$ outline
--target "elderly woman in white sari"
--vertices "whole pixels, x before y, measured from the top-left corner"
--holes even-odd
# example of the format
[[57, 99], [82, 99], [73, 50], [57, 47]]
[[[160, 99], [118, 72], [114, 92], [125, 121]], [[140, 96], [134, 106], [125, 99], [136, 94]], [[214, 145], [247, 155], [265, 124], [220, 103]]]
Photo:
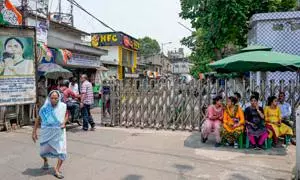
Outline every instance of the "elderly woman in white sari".
[[[41, 120], [40, 141], [40, 155], [44, 162], [43, 169], [45, 170], [49, 169], [48, 158], [57, 158], [58, 160], [56, 167], [54, 167], [55, 172], [54, 176], [60, 179], [64, 178], [61, 172], [61, 167], [63, 162], [66, 158], [67, 153], [66, 148], [66, 124], [67, 120], [66, 111], [66, 105], [61, 100], [61, 94], [57, 91], [51, 91], [49, 94], [47, 99], [44, 104], [41, 108], [39, 112], [39, 116]], [[36, 119], [34, 127], [32, 137], [34, 142], [36, 142], [38, 138], [37, 135], [37, 129], [39, 125], [39, 119]]]

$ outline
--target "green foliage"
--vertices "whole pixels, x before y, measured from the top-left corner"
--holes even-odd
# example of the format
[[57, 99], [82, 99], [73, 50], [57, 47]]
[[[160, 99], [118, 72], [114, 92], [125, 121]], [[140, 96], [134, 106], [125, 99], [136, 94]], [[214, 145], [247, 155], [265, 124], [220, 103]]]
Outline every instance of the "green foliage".
[[140, 39], [139, 38], [140, 45], [139, 56], [143, 56], [146, 57], [157, 54], [160, 52], [160, 46], [156, 39], [152, 39], [149, 37], [145, 37]]
[[193, 28], [197, 30], [189, 37], [184, 38], [181, 42], [193, 51], [190, 58], [195, 64], [192, 74], [197, 74], [200, 72], [207, 72], [211, 70], [205, 66], [209, 63], [223, 58], [235, 52], [241, 48], [247, 46], [248, 23], [252, 15], [256, 13], [271, 12], [293, 10], [296, 5], [296, 0], [181, 0], [181, 11], [180, 15], [183, 19], [190, 20]]

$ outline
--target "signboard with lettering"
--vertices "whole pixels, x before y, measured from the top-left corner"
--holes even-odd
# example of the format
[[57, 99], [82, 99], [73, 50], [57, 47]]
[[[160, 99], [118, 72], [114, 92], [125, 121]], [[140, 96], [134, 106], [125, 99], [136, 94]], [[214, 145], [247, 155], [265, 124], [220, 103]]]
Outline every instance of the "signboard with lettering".
[[93, 47], [110, 46], [123, 46], [126, 48], [134, 50], [139, 50], [140, 46], [138, 40], [122, 32], [113, 32], [109, 33], [98, 33], [92, 34], [92, 38], [91, 44]]
[[48, 24], [47, 20], [42, 20], [28, 19], [28, 25], [31, 26], [36, 26], [36, 36], [37, 42], [43, 43], [47, 44], [48, 28]]
[[68, 60], [66, 64], [71, 66], [84, 67], [97, 68], [101, 66], [100, 57], [96, 56], [92, 56], [80, 54], [73, 53], [72, 56], [72, 58]]
[[35, 33], [34, 29], [23, 29], [15, 28], [1, 27], [0, 30], [0, 106], [14, 105], [19, 104], [28, 104], [36, 102], [36, 93], [35, 68], [35, 43], [34, 39]]

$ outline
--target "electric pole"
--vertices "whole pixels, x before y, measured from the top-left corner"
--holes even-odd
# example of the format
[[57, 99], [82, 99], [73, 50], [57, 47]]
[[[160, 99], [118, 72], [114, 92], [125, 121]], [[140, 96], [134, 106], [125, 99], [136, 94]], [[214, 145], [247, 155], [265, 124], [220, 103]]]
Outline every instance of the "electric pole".
[[25, 23], [25, 21], [27, 14], [26, 14], [28, 2], [27, 0], [22, 0], [21, 3], [21, 8], [22, 22], [22, 26], [25, 26], [26, 21]]
[[59, 5], [58, 3], [59, 8], [58, 6], [59, 10], [58, 20], [61, 24], [61, 12], [62, 14], [61, 5], [61, 0], [59, 0]]
[[74, 26], [74, 22], [73, 11], [73, 4], [71, 2], [71, 7], [70, 14], [71, 18], [70, 16], [71, 20], [71, 25]]

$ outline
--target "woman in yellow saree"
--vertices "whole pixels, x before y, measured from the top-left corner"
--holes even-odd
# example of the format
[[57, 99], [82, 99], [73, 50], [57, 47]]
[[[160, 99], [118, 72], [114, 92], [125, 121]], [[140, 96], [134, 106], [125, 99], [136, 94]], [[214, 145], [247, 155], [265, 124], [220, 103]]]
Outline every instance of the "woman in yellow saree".
[[230, 145], [234, 145], [235, 148], [238, 148], [238, 142], [237, 142], [239, 137], [244, 131], [244, 125], [245, 123], [244, 114], [241, 108], [237, 103], [237, 99], [234, 97], [229, 97], [227, 101], [227, 105], [225, 109], [224, 114], [223, 125], [224, 129], [223, 129], [221, 134], [222, 134], [223, 143], [227, 143]]
[[[266, 125], [267, 128], [269, 133], [269, 138], [273, 138], [273, 144], [276, 146], [278, 142], [278, 137], [285, 135], [287, 135], [292, 136], [293, 134], [292, 128], [281, 122], [281, 114], [280, 109], [277, 104], [277, 98], [274, 96], [272, 96], [268, 98], [268, 105], [264, 110]], [[288, 143], [290, 142], [285, 142]]]

